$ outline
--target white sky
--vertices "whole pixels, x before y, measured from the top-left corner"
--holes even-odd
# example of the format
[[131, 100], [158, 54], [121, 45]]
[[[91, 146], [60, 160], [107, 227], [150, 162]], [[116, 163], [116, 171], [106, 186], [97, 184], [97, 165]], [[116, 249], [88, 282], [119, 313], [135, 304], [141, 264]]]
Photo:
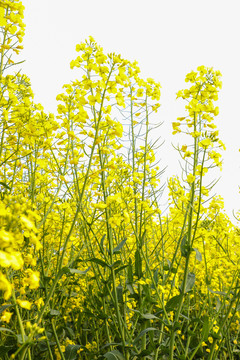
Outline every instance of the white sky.
[[162, 85], [161, 107], [158, 113], [159, 121], [164, 123], [159, 129], [159, 135], [166, 142], [160, 151], [163, 166], [169, 165], [165, 177], [179, 173], [178, 154], [171, 148], [171, 143], [181, 142], [181, 138], [172, 135], [171, 123], [184, 114], [184, 104], [182, 100], [176, 100], [176, 92], [188, 86], [184, 80], [186, 74], [201, 64], [221, 71], [223, 84], [218, 103], [220, 114], [215, 120], [220, 132], [220, 137], [227, 146], [227, 150], [224, 154], [224, 170], [216, 175], [222, 177], [213, 192], [224, 196], [226, 212], [231, 216], [232, 210], [238, 211], [240, 207], [240, 197], [238, 187], [240, 183], [240, 114], [239, 110], [240, 98], [240, 49], [239, 45], [240, 25], [239, 16], [240, 4], [239, 0], [105, 0], [23, 0], [25, 11], [26, 34], [24, 40], [24, 50], [21, 57], [27, 60], [22, 66], [23, 71], [30, 77], [35, 95], [35, 101], [40, 103], [45, 107], [45, 111], [56, 113], [56, 95], [62, 91], [62, 85], [76, 79], [68, 64], [76, 57], [75, 46], [91, 35], [106, 52], [115, 52], [132, 61], [137, 60], [142, 71], [142, 78], [151, 77]]

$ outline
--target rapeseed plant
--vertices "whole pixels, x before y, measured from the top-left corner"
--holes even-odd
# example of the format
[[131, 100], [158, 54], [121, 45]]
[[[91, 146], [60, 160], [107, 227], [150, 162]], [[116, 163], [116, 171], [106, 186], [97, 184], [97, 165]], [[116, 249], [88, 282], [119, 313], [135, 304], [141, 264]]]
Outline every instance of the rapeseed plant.
[[222, 167], [222, 151], [225, 147], [219, 138], [215, 119], [219, 111], [215, 104], [221, 84], [221, 73], [203, 65], [185, 76], [190, 88], [179, 91], [176, 97], [187, 101], [186, 114], [173, 121], [173, 134], [183, 133], [186, 143], [176, 147], [181, 158], [183, 173], [182, 179], [174, 175], [168, 182], [169, 196], [169, 215], [162, 214], [159, 200], [162, 190], [160, 179], [163, 171], [156, 162], [158, 147], [152, 140], [151, 133], [160, 127], [151, 118], [160, 106], [160, 84], [151, 79], [142, 80], [137, 62], [131, 62], [114, 53], [106, 54], [92, 37], [76, 46], [77, 58], [70, 63], [70, 67], [79, 69], [79, 78], [63, 86], [63, 92], [57, 96], [57, 115], [45, 114], [42, 105], [34, 103], [29, 78], [19, 71], [14, 74], [11, 70], [19, 64], [13, 57], [19, 53], [24, 32], [23, 13], [24, 8], [21, 1], [0, 1], [1, 48], [0, 79], [1, 92], [0, 107], [0, 289], [1, 303], [0, 310], [1, 334], [0, 355], [3, 360], [16, 359], [135, 359], [237, 359], [239, 350], [239, 295], [238, 291], [240, 231], [225, 214], [221, 197], [211, 197], [212, 184], [208, 185], [207, 177], [213, 167]]

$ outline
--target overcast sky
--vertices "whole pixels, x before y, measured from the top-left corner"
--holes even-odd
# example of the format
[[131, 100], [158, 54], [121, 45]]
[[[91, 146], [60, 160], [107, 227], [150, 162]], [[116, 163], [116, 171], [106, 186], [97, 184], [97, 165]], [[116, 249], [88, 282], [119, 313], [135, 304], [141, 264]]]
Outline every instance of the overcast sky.
[[159, 121], [164, 123], [158, 133], [165, 142], [164, 146], [160, 149], [163, 166], [169, 165], [165, 177], [176, 174], [179, 168], [177, 154], [171, 147], [171, 143], [176, 144], [182, 140], [172, 136], [171, 122], [184, 115], [184, 103], [180, 100], [176, 100], [176, 92], [188, 85], [184, 80], [186, 74], [201, 64], [221, 71], [223, 84], [218, 103], [220, 113], [216, 120], [220, 135], [227, 147], [224, 157], [223, 171], [215, 175], [222, 176], [214, 191], [224, 197], [226, 210], [229, 214], [240, 209], [240, 198], [238, 184], [240, 185], [240, 113], [239, 109], [240, 99], [240, 51], [239, 38], [240, 32], [239, 9], [239, 0], [132, 0], [24, 0], [26, 31], [22, 56], [26, 61], [21, 68], [30, 77], [35, 95], [35, 101], [40, 103], [45, 107], [45, 111], [56, 112], [56, 95], [62, 91], [62, 85], [75, 79], [69, 65], [70, 61], [76, 57], [75, 45], [92, 35], [105, 51], [119, 53], [126, 59], [138, 61], [143, 77], [151, 77], [162, 84], [161, 108], [158, 113]]

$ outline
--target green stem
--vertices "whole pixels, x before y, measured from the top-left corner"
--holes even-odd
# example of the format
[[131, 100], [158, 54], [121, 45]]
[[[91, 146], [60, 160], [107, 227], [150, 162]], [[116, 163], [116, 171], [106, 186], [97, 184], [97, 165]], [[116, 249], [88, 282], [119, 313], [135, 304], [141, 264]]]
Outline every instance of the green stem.
[[[196, 182], [195, 180], [197, 161], [198, 163], [198, 141], [196, 137], [194, 139], [194, 151], [193, 168], [192, 175], [194, 176], [194, 180], [191, 187], [191, 195], [189, 203], [188, 227], [187, 238], [186, 247], [187, 245], [187, 252], [184, 269], [184, 274], [181, 292], [181, 296], [179, 302], [176, 314], [174, 320], [175, 325], [179, 320], [180, 314], [183, 306], [185, 291], [187, 280], [189, 263], [191, 254], [191, 248], [193, 244], [192, 235], [193, 212], [194, 210], [195, 190], [195, 186]], [[174, 353], [175, 337], [176, 333], [173, 327], [170, 340], [170, 360], [174, 360]], [[194, 112], [194, 133], [197, 128], [197, 116]]]
[[55, 340], [56, 340], [58, 350], [61, 356], [61, 359], [64, 360], [65, 360], [65, 357], [62, 351], [61, 347], [57, 334], [55, 326], [54, 318], [53, 320], [52, 318], [51, 323], [52, 327]]
[[31, 360], [31, 353], [29, 347], [30, 343], [27, 340], [27, 339], [23, 325], [21, 316], [19, 310], [15, 295], [15, 291], [14, 288], [12, 292], [13, 304], [14, 302], [16, 312], [21, 334], [22, 340], [23, 345], [22, 345], [21, 349], [23, 349], [23, 351], [20, 357], [20, 360], [24, 360], [25, 358], [25, 354], [28, 353], [28, 359]]
[[21, 334], [23, 345], [25, 342], [26, 335], [25, 333], [21, 317], [19, 310], [18, 304], [17, 304], [15, 295], [15, 291], [13, 288], [12, 294], [13, 300], [13, 304], [14, 302], [16, 312]]

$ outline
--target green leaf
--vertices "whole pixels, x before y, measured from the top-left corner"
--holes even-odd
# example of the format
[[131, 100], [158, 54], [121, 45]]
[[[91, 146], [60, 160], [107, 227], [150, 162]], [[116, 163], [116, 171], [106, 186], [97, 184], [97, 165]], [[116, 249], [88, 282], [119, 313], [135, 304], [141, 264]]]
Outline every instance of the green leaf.
[[77, 351], [82, 347], [79, 345], [68, 345], [65, 350], [64, 355], [65, 356], [65, 360], [76, 360], [78, 359], [78, 355]]
[[[184, 293], [186, 293], [192, 290], [193, 287], [195, 282], [195, 274], [190, 272], [187, 275], [187, 277], [185, 289]], [[183, 282], [180, 287], [181, 291], [182, 290], [183, 284]]]
[[189, 247], [187, 243], [187, 235], [184, 235], [182, 239], [180, 247], [181, 251], [181, 255], [184, 257], [186, 257], [187, 256], [189, 251]]
[[141, 337], [145, 334], [150, 331], [160, 331], [157, 329], [152, 327], [148, 327], [150, 328], [147, 328], [142, 331], [141, 332], [135, 339], [133, 343], [134, 344], [136, 344]]
[[132, 261], [129, 257], [128, 269], [127, 274], [127, 282], [130, 284], [134, 283], [133, 282], [133, 274], [132, 265]]
[[90, 269], [91, 267], [86, 268], [88, 269], [81, 271], [83, 270], [76, 269], [68, 268], [70, 274], [76, 274], [83, 275], [87, 273]]
[[129, 265], [124, 265], [120, 267], [119, 267], [115, 270], [115, 274], [116, 274], [128, 266]]
[[0, 181], [0, 185], [1, 185], [9, 190], [11, 190], [11, 188], [5, 183]]
[[174, 296], [170, 299], [168, 301], [166, 305], [166, 310], [169, 311], [176, 308], [178, 306], [181, 299], [181, 295], [177, 295], [175, 296]]
[[111, 268], [115, 269], [116, 268], [122, 263], [121, 260], [119, 260], [115, 261], [112, 265], [109, 265], [109, 268]]
[[16, 335], [18, 344], [22, 345], [29, 341], [29, 339], [27, 335], [24, 335], [24, 340], [23, 342], [22, 335], [20, 334], [18, 334]]
[[202, 261], [202, 255], [197, 248], [193, 248], [193, 249], [196, 253], [196, 258], [198, 261]]
[[119, 253], [122, 248], [126, 242], [127, 240], [127, 238], [124, 239], [124, 240], [119, 243], [120, 244], [116, 246], [113, 250], [113, 254]]
[[123, 287], [120, 285], [116, 287], [117, 297], [119, 303], [123, 303]]
[[0, 327], [0, 331], [4, 331], [11, 332], [12, 334], [16, 334], [11, 330], [9, 329], [4, 327]]
[[59, 310], [51, 309], [50, 308], [49, 314], [52, 316], [56, 316], [60, 315], [60, 311]]
[[66, 326], [65, 329], [68, 334], [68, 336], [72, 341], [75, 337], [75, 334], [72, 328]]
[[103, 245], [106, 235], [105, 233], [101, 239], [100, 244], [101, 244], [101, 248], [103, 251]]
[[104, 354], [104, 357], [109, 360], [125, 360], [124, 356], [118, 351], [117, 350], [113, 350]]
[[212, 289], [208, 288], [208, 289], [211, 293], [220, 295], [224, 296], [228, 295], [224, 292], [220, 291], [213, 291]]
[[206, 285], [210, 285], [211, 283], [211, 276], [209, 275], [207, 275], [205, 279], [206, 283]]
[[87, 261], [93, 262], [103, 267], [108, 267], [109, 269], [109, 266], [106, 262], [101, 259], [97, 258], [91, 258]]
[[104, 354], [104, 357], [109, 360], [118, 360], [118, 357], [111, 352], [107, 352], [109, 353]]
[[218, 297], [216, 297], [216, 311], [218, 312], [221, 307], [222, 303]]
[[160, 270], [156, 269], [154, 272], [153, 279], [154, 277], [154, 281], [157, 286], [158, 283], [158, 271]]
[[63, 275], [64, 274], [71, 275], [76, 274], [83, 275], [87, 273], [91, 267], [90, 267], [87, 269], [83, 271], [82, 270], [74, 269], [67, 267], [63, 267], [59, 273], [59, 280]]
[[142, 249], [142, 245], [143, 246], [146, 234], [146, 230], [144, 230], [143, 234], [140, 239], [140, 246]]
[[126, 284], [126, 286], [128, 290], [130, 293], [130, 294], [134, 294], [135, 293], [133, 288], [131, 284]]
[[139, 280], [141, 278], [143, 274], [142, 271], [142, 261], [141, 256], [139, 250], [136, 250], [135, 255], [135, 273]]
[[101, 349], [108, 348], [111, 346], [116, 346], [117, 345], [118, 346], [122, 344], [123, 343], [114, 342], [110, 342], [112, 343], [107, 343], [101, 347]]
[[191, 291], [195, 283], [196, 278], [194, 273], [189, 272], [187, 276], [187, 279], [185, 291], [187, 294], [187, 292]]
[[144, 314], [141, 314], [141, 316], [145, 319], [149, 319], [147, 320], [154, 319], [159, 319], [159, 318], [152, 314], [148, 313]]

